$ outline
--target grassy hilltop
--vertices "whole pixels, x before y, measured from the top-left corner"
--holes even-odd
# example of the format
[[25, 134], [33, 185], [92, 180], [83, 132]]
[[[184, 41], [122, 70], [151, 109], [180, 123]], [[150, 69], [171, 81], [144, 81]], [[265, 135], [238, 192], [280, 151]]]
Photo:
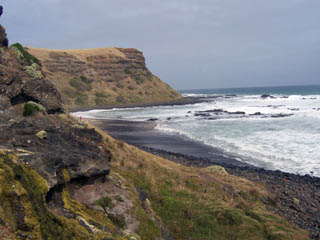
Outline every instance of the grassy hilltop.
[[150, 72], [146, 66], [143, 53], [135, 49], [110, 48], [75, 50], [55, 50], [32, 48], [26, 48], [34, 56], [41, 61], [43, 71], [51, 82], [53, 82], [62, 95], [63, 100], [67, 107], [87, 107], [128, 104], [145, 103], [151, 103], [175, 100], [182, 98], [180, 94]]

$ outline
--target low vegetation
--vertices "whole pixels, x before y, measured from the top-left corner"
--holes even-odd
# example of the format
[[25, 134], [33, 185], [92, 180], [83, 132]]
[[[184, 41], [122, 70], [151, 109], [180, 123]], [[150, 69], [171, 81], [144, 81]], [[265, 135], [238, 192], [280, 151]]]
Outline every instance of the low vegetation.
[[30, 102], [27, 102], [24, 106], [23, 116], [27, 117], [28, 116], [34, 115], [35, 113], [42, 112], [44, 113], [46, 111], [44, 107], [41, 105], [32, 101], [28, 101]]
[[70, 78], [69, 84], [74, 88], [79, 91], [91, 91], [92, 89], [91, 83], [83, 76], [79, 76], [81, 77], [75, 77], [71, 79]]
[[[95, 49], [91, 50], [72, 50], [56, 51], [41, 49], [28, 48], [29, 52], [43, 61], [44, 72], [46, 72], [46, 78], [53, 82], [62, 95], [65, 104], [67, 108], [102, 106], [122, 104], [148, 103], [175, 100], [182, 98], [180, 94], [169, 87], [147, 69], [145, 63], [139, 60], [140, 54], [137, 50], [137, 59], [129, 58], [124, 54], [122, 49], [115, 48], [99, 49], [99, 55]], [[109, 97], [96, 96], [96, 92], [103, 92]], [[84, 99], [79, 93], [87, 94], [87, 99]], [[172, 94], [172, 90], [176, 94]]]
[[43, 77], [42, 73], [40, 69], [40, 66], [38, 64], [34, 63], [31, 65], [25, 66], [25, 71], [28, 75], [34, 79], [42, 79]]
[[[308, 239], [307, 233], [293, 226], [282, 218], [269, 212], [261, 201], [261, 197], [271, 198], [263, 187], [241, 178], [226, 174], [221, 174], [211, 170], [184, 167], [169, 161], [141, 151], [134, 147], [105, 135], [107, 145], [113, 154], [112, 168], [144, 193], [148, 200], [153, 211], [177, 239], [272, 239], [276, 240], [295, 239]], [[156, 239], [160, 233], [152, 227], [148, 232], [147, 224], [142, 231], [146, 234], [142, 239]]]
[[16, 52], [18, 60], [22, 63], [29, 65], [32, 65], [34, 63], [40, 65], [41, 65], [41, 61], [32, 55], [27, 51], [24, 48], [20, 43], [16, 43], [11, 45], [10, 44], [10, 49], [12, 49]]

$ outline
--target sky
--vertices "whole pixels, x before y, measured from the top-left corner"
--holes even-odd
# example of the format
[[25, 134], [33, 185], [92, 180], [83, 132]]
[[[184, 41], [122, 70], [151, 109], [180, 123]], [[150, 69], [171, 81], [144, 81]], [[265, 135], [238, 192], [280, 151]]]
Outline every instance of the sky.
[[113, 1], [97, 0], [3, 0], [0, 2], [4, 7], [4, 14], [0, 19], [0, 23], [6, 28], [10, 43], [19, 42], [25, 46], [61, 49], [73, 49], [107, 47], [111, 46], [136, 48], [143, 52], [149, 69], [177, 90], [239, 87], [274, 86], [320, 84], [320, 0], [150, 0], [119, 0]]

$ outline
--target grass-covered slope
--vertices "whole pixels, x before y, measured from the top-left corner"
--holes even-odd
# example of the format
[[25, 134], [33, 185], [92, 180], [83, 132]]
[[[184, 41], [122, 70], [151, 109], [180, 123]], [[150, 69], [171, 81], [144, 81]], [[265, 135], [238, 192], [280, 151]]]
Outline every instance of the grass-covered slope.
[[[111, 171], [109, 175], [100, 177], [92, 175], [88, 178], [71, 179], [67, 170], [62, 171], [64, 181], [50, 189], [45, 179], [37, 173], [37, 168], [32, 168], [23, 162], [25, 154], [33, 154], [22, 149], [14, 150], [0, 149], [0, 239], [106, 239], [123, 240], [190, 239], [264, 239], [269, 240], [308, 239], [307, 232], [296, 227], [289, 223], [284, 219], [268, 211], [266, 205], [262, 203], [261, 198], [268, 199], [271, 205], [275, 201], [263, 187], [241, 178], [230, 175], [218, 168], [214, 167], [203, 169], [185, 167], [167, 160], [142, 151], [123, 142], [115, 140], [101, 131], [105, 144], [112, 154], [111, 165]], [[74, 121], [69, 116], [61, 116], [68, 121]], [[86, 124], [82, 124], [82, 128], [86, 128]]]
[[[262, 199], [272, 206], [276, 201], [263, 187], [241, 178], [229, 175], [219, 167], [212, 167], [205, 169], [186, 167], [142, 151], [123, 142], [115, 140], [103, 132], [97, 131], [83, 122], [65, 114], [57, 114], [62, 112], [60, 96], [53, 85], [44, 76], [50, 76], [50, 72], [44, 73], [36, 58], [29, 55], [18, 44], [0, 52], [0, 87], [6, 90], [0, 91], [0, 123], [1, 127], [0, 150], [0, 239], [83, 239], [102, 240], [219, 239], [264, 239], [269, 240], [308, 239], [307, 233], [268, 211]], [[136, 64], [134, 68], [146, 77], [150, 76], [145, 68], [136, 66], [142, 59], [132, 50], [109, 49], [116, 63], [101, 75], [107, 77], [102, 81], [110, 84], [121, 68], [122, 64]], [[70, 89], [77, 89], [75, 94], [86, 93], [84, 105], [96, 98], [104, 98], [105, 92], [89, 95], [95, 89], [102, 91], [99, 81], [91, 80], [89, 72], [84, 71], [83, 75], [66, 81], [61, 77], [61, 88], [65, 82]], [[90, 59], [92, 68], [99, 72], [106, 67], [100, 49], [94, 54], [77, 52], [79, 59]], [[53, 66], [64, 74], [72, 72], [79, 74], [82, 70], [64, 63]], [[136, 85], [144, 89], [155, 80], [141, 81], [135, 78]], [[70, 54], [59, 53], [54, 57], [66, 61]], [[81, 60], [80, 65], [90, 65]], [[74, 59], [68, 60], [72, 66]], [[47, 62], [41, 60], [42, 67]], [[124, 73], [129, 75], [130, 69]], [[114, 73], [109, 76], [110, 71]]]
[[107, 48], [79, 50], [53, 50], [33, 48], [26, 48], [35, 58], [40, 60], [44, 72], [49, 80], [54, 83], [57, 88], [62, 95], [64, 102], [67, 106], [72, 108], [79, 107], [95, 107], [111, 105], [146, 103], [153, 103], [181, 99], [181, 95], [150, 72], [146, 66], [144, 57], [142, 53], [135, 49]]
[[[148, 212], [158, 216], [159, 220], [176, 239], [271, 239], [275, 240], [294, 239], [308, 239], [308, 233], [290, 224], [284, 219], [268, 211], [266, 205], [262, 203], [261, 198], [269, 199], [270, 204], [273, 204], [273, 199], [263, 187], [242, 178], [226, 174], [222, 171], [215, 171], [215, 167], [207, 169], [185, 167], [162, 158], [146, 153], [124, 143], [105, 135], [107, 146], [113, 157], [111, 161], [113, 171], [117, 172], [133, 185], [140, 193], [144, 205]], [[139, 233], [143, 239], [157, 239], [161, 232], [157, 231], [153, 224], [142, 226]]]

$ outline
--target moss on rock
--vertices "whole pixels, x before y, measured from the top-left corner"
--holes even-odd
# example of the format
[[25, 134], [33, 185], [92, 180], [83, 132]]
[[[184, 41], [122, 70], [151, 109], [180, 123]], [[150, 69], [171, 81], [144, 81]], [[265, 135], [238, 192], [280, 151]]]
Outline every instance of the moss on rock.
[[34, 63], [31, 65], [25, 66], [25, 70], [28, 75], [34, 79], [42, 79], [43, 77], [42, 72], [40, 70], [40, 66], [38, 64]]
[[41, 65], [40, 60], [35, 57], [32, 55], [27, 51], [25, 49], [20, 43], [15, 43], [10, 46], [10, 49], [13, 49], [16, 53], [17, 57], [20, 62], [24, 62], [28, 65], [32, 65], [34, 63]]
[[125, 239], [116, 234], [112, 234], [108, 232], [90, 232], [83, 223], [87, 223], [88, 227], [92, 225], [92, 221], [97, 222], [103, 226], [109, 224], [109, 229], [112, 229], [112, 225], [108, 219], [104, 217], [102, 212], [88, 209], [76, 203], [69, 203], [74, 200], [69, 199], [65, 192], [64, 199], [69, 202], [66, 206], [67, 209], [71, 209], [81, 217], [73, 219], [68, 219], [64, 217], [53, 214], [47, 207], [45, 197], [48, 191], [48, 186], [45, 180], [33, 170], [23, 164], [19, 164], [15, 163], [17, 156], [15, 153], [6, 154], [7, 150], [0, 150], [0, 179], [1, 183], [0, 190], [0, 219], [4, 221], [6, 228], [12, 232], [12, 238], [17, 239], [37, 239], [60, 240], [69, 239], [82, 240], [94, 239], [99, 240], [109, 238], [121, 240]]
[[38, 138], [42, 140], [47, 138], [47, 132], [43, 130], [39, 131], [36, 135]]

